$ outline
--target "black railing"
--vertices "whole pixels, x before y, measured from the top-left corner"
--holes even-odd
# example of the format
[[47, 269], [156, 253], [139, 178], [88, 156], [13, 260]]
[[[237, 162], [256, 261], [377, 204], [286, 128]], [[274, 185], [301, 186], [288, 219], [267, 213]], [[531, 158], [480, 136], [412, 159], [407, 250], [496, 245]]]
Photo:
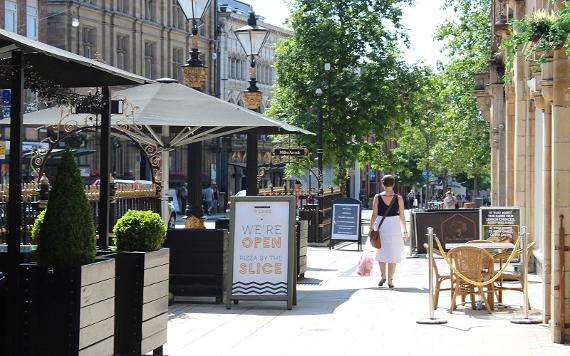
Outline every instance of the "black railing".
[[[31, 244], [31, 233], [34, 222], [40, 211], [39, 202], [27, 202], [22, 204], [22, 237], [21, 244]], [[7, 243], [8, 235], [8, 212], [7, 210], [8, 206], [8, 202], [0, 202], [0, 243], [4, 244]]]

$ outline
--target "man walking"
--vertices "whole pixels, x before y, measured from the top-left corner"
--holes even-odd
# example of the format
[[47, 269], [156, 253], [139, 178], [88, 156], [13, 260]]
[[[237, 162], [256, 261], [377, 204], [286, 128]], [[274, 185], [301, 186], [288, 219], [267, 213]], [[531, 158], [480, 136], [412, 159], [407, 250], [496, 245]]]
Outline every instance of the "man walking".
[[203, 191], [203, 197], [206, 204], [206, 209], [205, 213], [208, 215], [211, 215], [212, 207], [213, 207], [214, 195], [214, 191], [210, 184], [208, 184], [208, 185]]

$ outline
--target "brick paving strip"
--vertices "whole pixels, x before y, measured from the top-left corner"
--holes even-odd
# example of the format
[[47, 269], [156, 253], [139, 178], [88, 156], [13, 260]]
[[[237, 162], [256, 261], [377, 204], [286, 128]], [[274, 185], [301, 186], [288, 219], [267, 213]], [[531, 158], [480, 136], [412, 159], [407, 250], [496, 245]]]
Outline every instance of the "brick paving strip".
[[[490, 315], [484, 310], [475, 310], [461, 306], [452, 314], [447, 313], [450, 303], [449, 292], [441, 292], [439, 308], [435, 316], [447, 319], [449, 323], [441, 326], [415, 324], [417, 319], [429, 317], [428, 302], [428, 260], [424, 258], [406, 258], [399, 266], [394, 281], [396, 289], [378, 288], [379, 273], [376, 265], [373, 277], [359, 277], [355, 272], [360, 253], [355, 251], [355, 246], [347, 246], [339, 250], [309, 247], [307, 278], [321, 283], [298, 284], [298, 305], [288, 312], [284, 302], [241, 302], [228, 311], [223, 304], [174, 304], [169, 309], [168, 340], [164, 350], [166, 355], [315, 355], [416, 355], [422, 353], [445, 355], [489, 355], [493, 354], [528, 355], [570, 355], [570, 346], [551, 343], [549, 328], [545, 325], [516, 325], [509, 322], [512, 317], [522, 315], [522, 292], [505, 292], [504, 301], [509, 304]], [[542, 284], [535, 274], [529, 277], [530, 301], [533, 308], [530, 315], [540, 318]]]

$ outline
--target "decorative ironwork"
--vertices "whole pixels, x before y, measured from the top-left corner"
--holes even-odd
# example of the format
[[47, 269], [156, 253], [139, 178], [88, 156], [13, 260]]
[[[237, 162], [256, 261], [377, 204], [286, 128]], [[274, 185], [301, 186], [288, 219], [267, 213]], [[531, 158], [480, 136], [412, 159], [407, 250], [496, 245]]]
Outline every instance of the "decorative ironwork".
[[264, 176], [266, 172], [266, 169], [263, 167], [259, 168], [258, 167], [257, 179], [257, 183], [259, 184], [261, 180]]

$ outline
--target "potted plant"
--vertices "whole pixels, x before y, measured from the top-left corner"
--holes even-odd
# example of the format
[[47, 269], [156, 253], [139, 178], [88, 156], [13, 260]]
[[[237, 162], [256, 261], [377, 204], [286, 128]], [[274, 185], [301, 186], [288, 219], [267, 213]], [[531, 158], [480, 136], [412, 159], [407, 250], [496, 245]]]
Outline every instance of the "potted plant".
[[113, 350], [115, 273], [115, 260], [103, 260], [95, 262], [96, 236], [92, 210], [85, 196], [79, 170], [70, 151], [66, 150], [61, 160], [45, 213], [41, 214], [34, 228], [38, 246], [37, 253], [39, 262], [21, 264], [19, 268], [19, 303], [21, 319], [21, 339], [18, 343], [22, 355], [47, 354], [53, 355], [104, 354], [112, 354]]
[[115, 354], [128, 355], [140, 355], [156, 349], [160, 349], [166, 341], [166, 333], [168, 317], [169, 249], [161, 248], [166, 234], [166, 227], [160, 215], [151, 211], [142, 211], [130, 210], [116, 222], [113, 231], [116, 240], [117, 252], [115, 257], [117, 266], [115, 310], [116, 310], [115, 327], [116, 332], [115, 341]]
[[[510, 29], [511, 37], [501, 43], [501, 48], [506, 49], [506, 58], [505, 62], [507, 74], [513, 71], [513, 64], [518, 51], [522, 46], [525, 59], [533, 64], [539, 65], [545, 62], [548, 56], [555, 50], [561, 48], [565, 48], [569, 50], [570, 41], [568, 35], [570, 28], [570, 18], [567, 7], [557, 12], [553, 12], [549, 13], [544, 10], [538, 10], [522, 19], [513, 22]], [[570, 7], [570, 1], [566, 0], [566, 4]]]

